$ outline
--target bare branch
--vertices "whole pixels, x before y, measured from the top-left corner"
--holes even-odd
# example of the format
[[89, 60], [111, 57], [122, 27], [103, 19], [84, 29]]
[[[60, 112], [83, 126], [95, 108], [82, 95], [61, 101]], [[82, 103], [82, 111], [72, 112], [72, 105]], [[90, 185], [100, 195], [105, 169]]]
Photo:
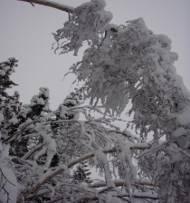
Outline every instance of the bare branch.
[[30, 3], [33, 5], [34, 4], [39, 4], [45, 6], [46, 6], [60, 10], [68, 13], [72, 13], [74, 12], [74, 8], [69, 6], [65, 5], [55, 2], [48, 0], [16, 0], [18, 1], [22, 1]]

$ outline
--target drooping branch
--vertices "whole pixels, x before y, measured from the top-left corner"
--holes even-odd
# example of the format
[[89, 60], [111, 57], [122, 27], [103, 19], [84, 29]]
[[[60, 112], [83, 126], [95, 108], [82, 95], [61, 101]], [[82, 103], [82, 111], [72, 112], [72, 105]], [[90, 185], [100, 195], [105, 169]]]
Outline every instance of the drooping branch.
[[55, 2], [48, 0], [16, 0], [18, 1], [22, 1], [27, 2], [33, 4], [37, 4], [50, 7], [53, 8], [69, 13], [73, 13], [74, 9], [73, 7], [65, 5]]

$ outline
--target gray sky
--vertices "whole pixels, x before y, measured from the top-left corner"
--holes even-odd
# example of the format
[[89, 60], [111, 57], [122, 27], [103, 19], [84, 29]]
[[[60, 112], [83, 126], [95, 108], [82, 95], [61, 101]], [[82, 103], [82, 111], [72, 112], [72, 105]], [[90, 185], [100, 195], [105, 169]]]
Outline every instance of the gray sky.
[[[74, 77], [69, 77], [63, 80], [64, 75], [72, 63], [79, 60], [71, 54], [63, 55], [55, 55], [51, 49], [51, 46], [53, 42], [52, 32], [61, 27], [67, 18], [67, 13], [43, 6], [38, 6], [32, 7], [30, 4], [13, 0], [0, 0], [0, 31], [1, 35], [0, 40], [0, 61], [6, 60], [9, 57], [15, 56], [19, 61], [19, 65], [14, 76], [14, 80], [20, 85], [16, 89], [20, 92], [22, 101], [28, 103], [31, 97], [38, 92], [39, 86], [47, 87], [50, 89], [51, 105], [53, 107], [57, 106], [63, 100], [67, 93], [72, 89], [71, 82]], [[190, 88], [190, 55], [190, 29], [188, 21], [190, 18], [190, 0], [107, 0], [107, 10], [110, 10], [114, 16], [113, 23], [121, 24], [128, 20], [131, 20], [139, 17], [143, 17], [147, 25], [153, 32], [158, 34], [161, 33], [168, 35], [172, 40], [173, 44], [173, 50], [179, 54], [179, 59], [176, 65], [177, 71], [182, 76], [187, 87]], [[86, 0], [57, 0], [57, 2], [61, 2], [75, 7]]]

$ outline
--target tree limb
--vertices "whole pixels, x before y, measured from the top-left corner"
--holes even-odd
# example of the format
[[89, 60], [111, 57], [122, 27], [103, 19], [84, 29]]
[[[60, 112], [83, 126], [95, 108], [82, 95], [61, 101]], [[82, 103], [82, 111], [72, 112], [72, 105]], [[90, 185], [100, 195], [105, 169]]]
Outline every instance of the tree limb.
[[[143, 192], [141, 193], [136, 193], [132, 194], [133, 199], [134, 198], [143, 199], [147, 199], [158, 200], [159, 199], [157, 195], [150, 194]], [[116, 196], [121, 198], [122, 197], [126, 197], [130, 196], [127, 194], [123, 194], [125, 195], [120, 195]]]
[[[70, 168], [79, 163], [87, 159], [91, 158], [95, 156], [95, 153], [93, 152], [88, 154], [87, 154], [77, 159], [72, 161], [68, 164], [68, 168]], [[144, 143], [140, 144], [135, 144], [130, 147], [131, 150], [140, 150], [149, 149], [150, 147], [151, 146], [147, 144], [143, 144]], [[105, 150], [102, 151], [107, 154], [108, 153], [113, 153], [117, 151], [117, 150], [114, 146], [113, 148]]]
[[37, 4], [50, 7], [53, 8], [69, 13], [73, 13], [74, 12], [74, 8], [69, 6], [65, 5], [55, 2], [48, 0], [16, 0], [18, 1], [22, 1], [30, 3], [33, 5], [33, 4]]
[[[156, 185], [148, 181], [136, 181], [131, 185], [137, 186], [142, 185], [142, 186], [155, 187]], [[91, 188], [98, 188], [107, 186], [106, 182], [102, 181], [100, 182], [98, 182], [90, 185]], [[125, 186], [127, 185], [126, 181], [120, 180], [116, 180], [115, 179], [114, 184], [116, 187]]]

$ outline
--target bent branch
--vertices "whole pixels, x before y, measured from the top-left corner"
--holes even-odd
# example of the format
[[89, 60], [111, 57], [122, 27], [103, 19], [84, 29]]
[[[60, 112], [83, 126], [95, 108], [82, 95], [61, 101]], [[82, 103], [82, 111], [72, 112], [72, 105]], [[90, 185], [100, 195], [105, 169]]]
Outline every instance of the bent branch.
[[21, 1], [31, 3], [33, 6], [33, 4], [37, 4], [50, 7], [53, 8], [69, 13], [73, 13], [74, 12], [74, 8], [69, 6], [65, 5], [55, 2], [48, 0], [18, 0], [16, 1]]

